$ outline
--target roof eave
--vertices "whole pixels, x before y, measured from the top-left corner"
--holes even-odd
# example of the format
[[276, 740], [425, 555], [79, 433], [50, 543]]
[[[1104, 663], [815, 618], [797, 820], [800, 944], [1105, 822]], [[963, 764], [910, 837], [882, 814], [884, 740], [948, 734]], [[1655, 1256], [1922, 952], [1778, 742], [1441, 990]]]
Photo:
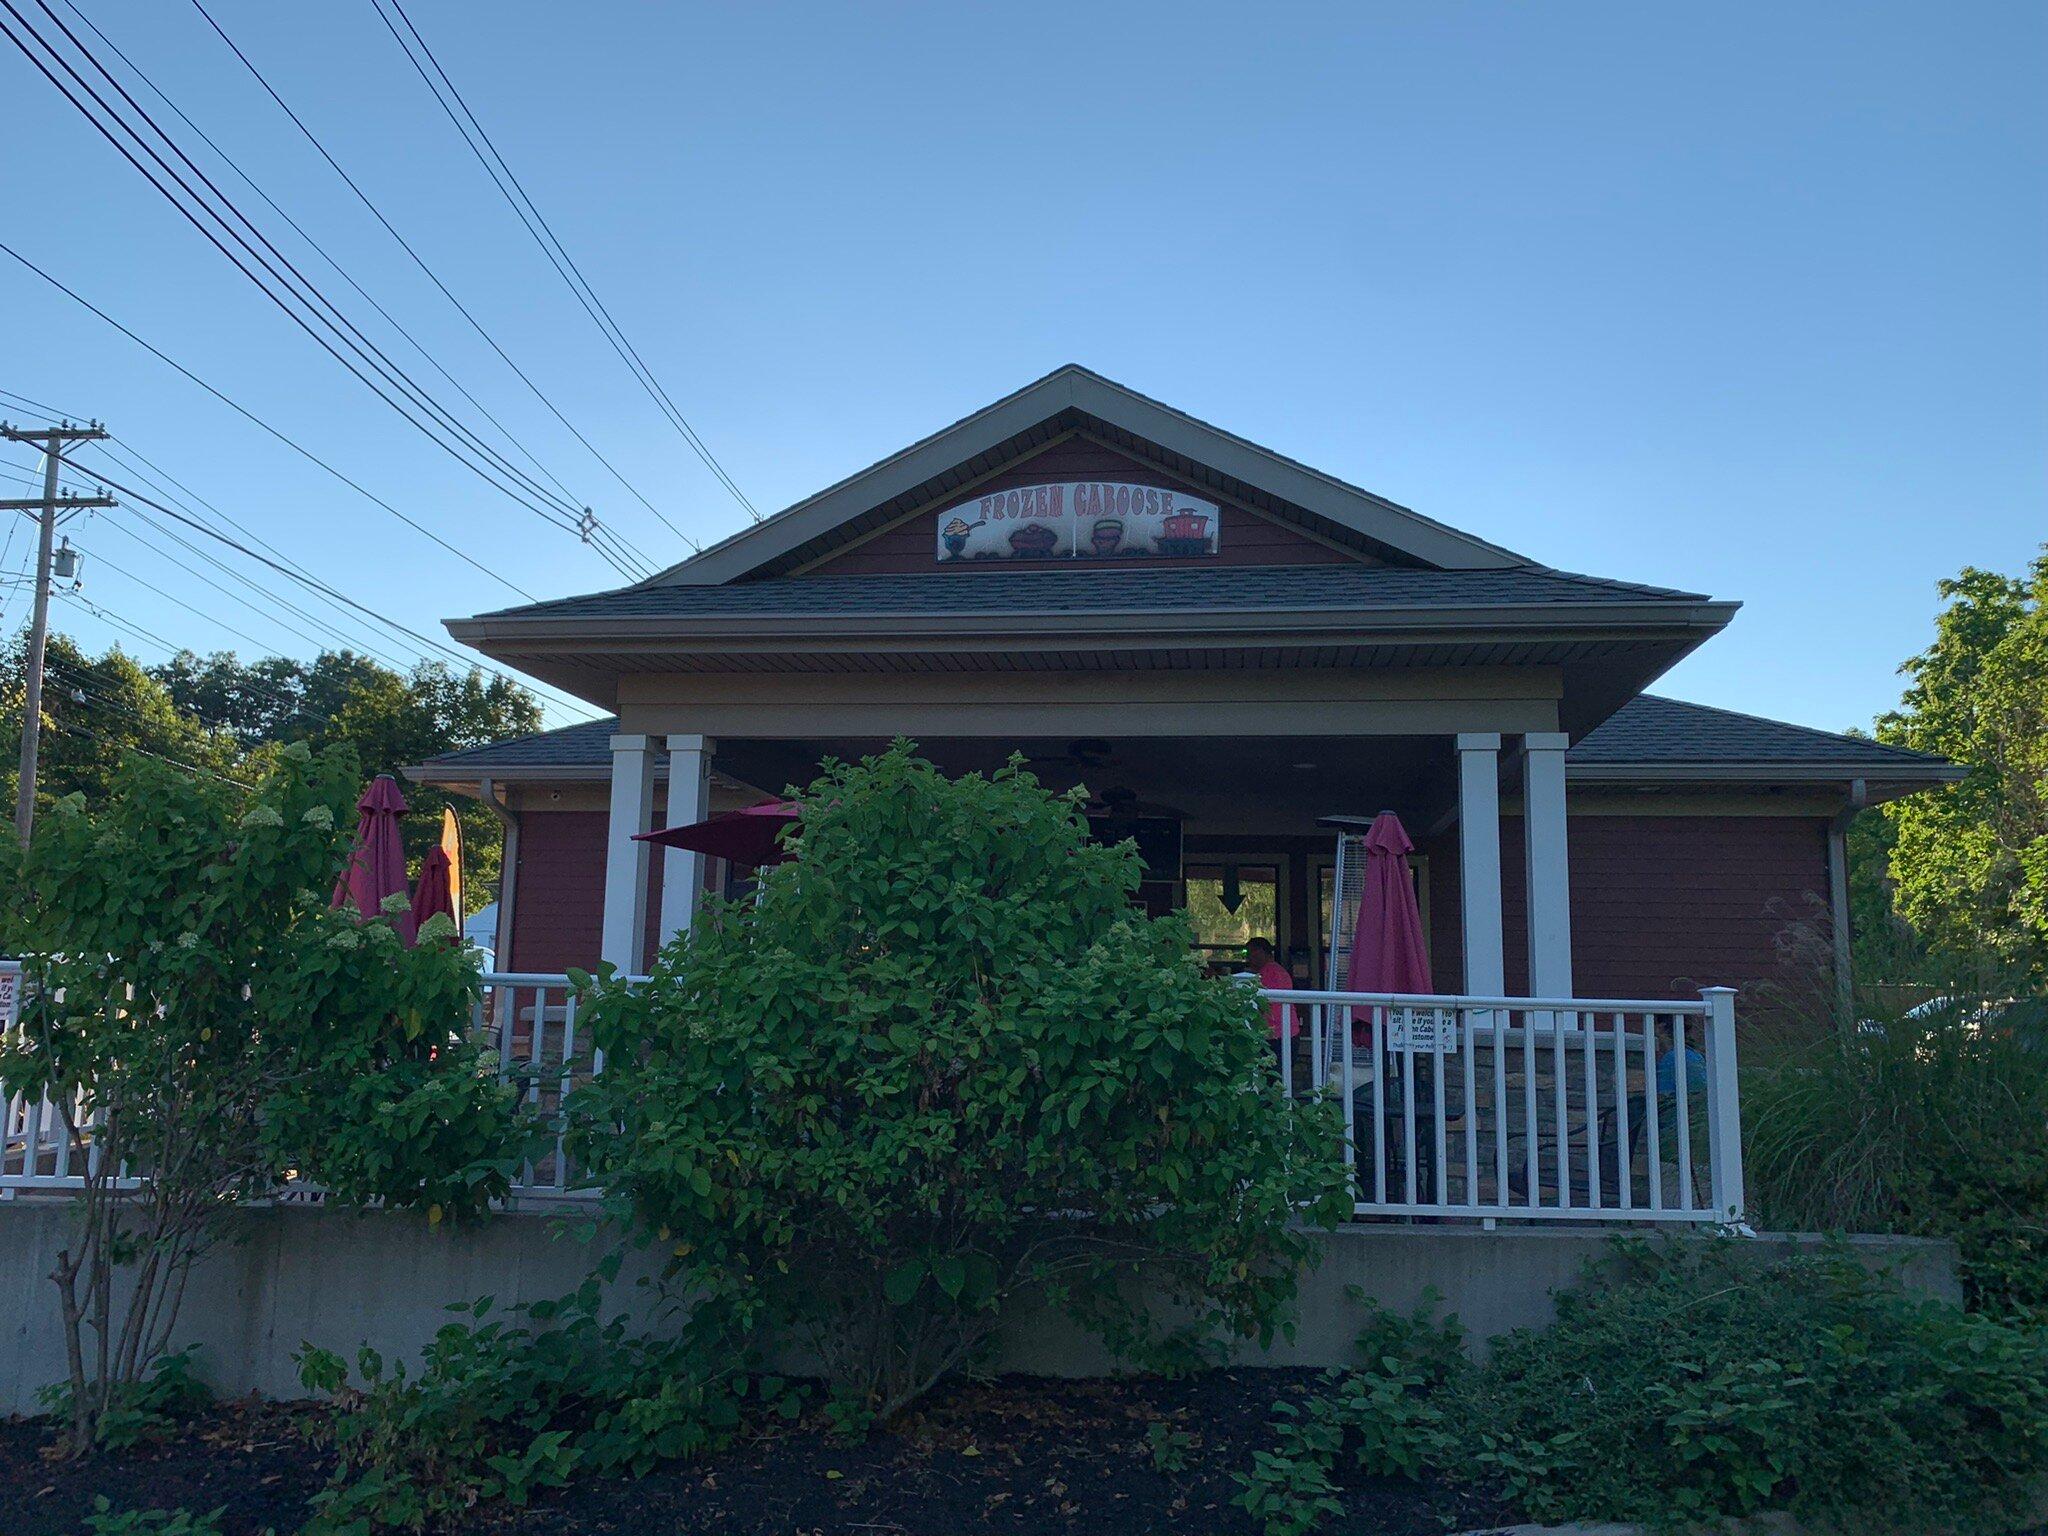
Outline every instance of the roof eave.
[[1145, 634], [1163, 642], [1245, 632], [1380, 636], [1406, 634], [1434, 638], [1457, 632], [1550, 634], [1579, 630], [1709, 634], [1725, 626], [1741, 605], [1733, 602], [1705, 601], [1579, 604], [1493, 604], [1459, 609], [1436, 605], [1376, 606], [1372, 609], [1264, 609], [1076, 611], [1012, 613], [885, 612], [826, 616], [757, 614], [731, 617], [502, 615], [444, 621], [453, 638], [483, 649], [494, 641], [590, 643], [710, 641], [756, 639], [960, 638], [1044, 635], [1070, 638], [1082, 633]]
[[[1961, 781], [1969, 769], [1954, 763], [1875, 765], [1864, 763], [1734, 763], [1574, 764], [1567, 760], [1567, 779], [1575, 784], [1672, 787], [1739, 784], [1780, 785], [1850, 784], [1860, 780], [1873, 785], [1909, 785], [1924, 787]], [[474, 785], [487, 778], [496, 782], [598, 782], [609, 778], [610, 763], [599, 760], [538, 765], [512, 765], [480, 770], [476, 765], [424, 763], [400, 770], [410, 782], [443, 786]]]
[[1586, 783], [1677, 784], [1756, 782], [1783, 783], [1850, 783], [1860, 780], [1873, 784], [1911, 784], [1930, 785], [1957, 782], [1969, 776], [1967, 766], [1944, 761], [1883, 763], [1846, 761], [1689, 763], [1683, 762], [1630, 763], [1571, 763], [1568, 759], [1566, 769], [1569, 780]]

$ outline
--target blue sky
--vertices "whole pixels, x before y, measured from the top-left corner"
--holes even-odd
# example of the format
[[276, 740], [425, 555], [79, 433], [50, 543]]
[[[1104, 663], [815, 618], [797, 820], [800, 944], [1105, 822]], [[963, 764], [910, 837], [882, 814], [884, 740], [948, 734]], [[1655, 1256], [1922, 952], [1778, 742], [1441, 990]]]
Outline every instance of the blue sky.
[[[1697, 588], [1747, 604], [1732, 628], [1664, 681], [1665, 692], [1833, 728], [1863, 724], [1898, 697], [1897, 663], [1927, 639], [1938, 578], [1968, 563], [2018, 571], [2048, 532], [2048, 6], [2019, 4], [1126, 6], [492, 4], [413, 0], [409, 13], [671, 395], [757, 506], [776, 509], [1070, 359], [1446, 521], [1570, 570]], [[602, 561], [442, 458], [263, 300], [10, 47], [0, 51], [8, 126], [0, 180], [6, 242], [513, 583], [544, 597], [611, 584]], [[687, 533], [709, 542], [744, 518], [631, 381], [459, 143], [366, 0], [295, 6], [208, 0], [208, 8], [440, 274], [577, 426]], [[328, 479], [1, 257], [0, 387], [107, 420], [126, 442], [343, 589], [417, 624], [517, 598]], [[684, 550], [516, 381], [343, 189], [185, 0], [80, 0], [83, 10], [605, 520], [665, 562]], [[181, 645], [307, 652], [312, 645], [184, 576], [120, 530], [121, 512], [75, 524], [95, 603]], [[70, 602], [64, 623], [95, 648], [119, 632]], [[352, 315], [368, 308], [311, 262]]]

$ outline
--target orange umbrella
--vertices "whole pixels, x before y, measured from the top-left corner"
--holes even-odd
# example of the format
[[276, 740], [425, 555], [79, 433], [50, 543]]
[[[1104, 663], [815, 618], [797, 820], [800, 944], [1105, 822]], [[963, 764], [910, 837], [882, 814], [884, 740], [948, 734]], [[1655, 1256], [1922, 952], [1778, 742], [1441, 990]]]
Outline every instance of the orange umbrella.
[[459, 930], [466, 916], [463, 883], [463, 842], [461, 825], [452, 807], [444, 807], [439, 847], [449, 862], [450, 900], [451, 914]]

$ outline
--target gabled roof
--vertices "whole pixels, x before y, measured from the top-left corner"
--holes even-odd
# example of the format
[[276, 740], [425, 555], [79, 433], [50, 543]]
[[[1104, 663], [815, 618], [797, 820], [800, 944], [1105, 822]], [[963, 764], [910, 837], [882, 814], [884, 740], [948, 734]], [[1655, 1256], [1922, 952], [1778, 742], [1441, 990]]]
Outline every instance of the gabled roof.
[[[1759, 782], [1821, 778], [1838, 781], [1861, 777], [1900, 783], [1936, 783], [1960, 778], [1966, 770], [1941, 758], [1856, 737], [1653, 695], [1640, 695], [1571, 747], [1566, 760], [1574, 778], [1599, 781], [1660, 780], [1682, 773]], [[617, 729], [616, 719], [604, 719], [441, 756], [407, 772], [409, 777], [430, 782], [462, 782], [493, 774], [571, 779], [606, 776], [610, 770], [609, 738]]]
[[1528, 559], [1241, 438], [1081, 367], [1071, 363], [881, 461], [648, 579], [648, 587], [716, 585], [788, 569], [816, 547], [903, 515], [1074, 425], [1084, 425], [1240, 499], [1296, 515], [1405, 563], [1455, 570], [1495, 570], [1531, 564]]

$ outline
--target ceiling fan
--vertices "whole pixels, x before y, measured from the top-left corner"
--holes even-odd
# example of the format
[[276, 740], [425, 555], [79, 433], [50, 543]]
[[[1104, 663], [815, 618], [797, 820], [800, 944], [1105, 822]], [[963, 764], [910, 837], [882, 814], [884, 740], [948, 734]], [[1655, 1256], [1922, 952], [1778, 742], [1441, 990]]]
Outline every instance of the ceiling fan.
[[1164, 817], [1182, 820], [1184, 813], [1177, 808], [1141, 799], [1135, 790], [1123, 785], [1100, 785], [1100, 775], [1126, 766], [1116, 754], [1114, 744], [1104, 738], [1076, 738], [1059, 751], [1027, 755], [1024, 760], [1028, 766], [1044, 766], [1069, 772], [1088, 790], [1090, 796], [1083, 813], [1094, 818]]
[[1026, 755], [1025, 762], [1033, 766], [1044, 765], [1070, 768], [1083, 771], [1118, 766], [1113, 744], [1105, 739], [1091, 737], [1072, 740], [1062, 751]]
[[1135, 790], [1125, 786], [1111, 786], [1092, 791], [1083, 813], [1090, 817], [1105, 818], [1132, 818], [1136, 817], [1184, 819], [1184, 812], [1173, 806], [1141, 799]]

